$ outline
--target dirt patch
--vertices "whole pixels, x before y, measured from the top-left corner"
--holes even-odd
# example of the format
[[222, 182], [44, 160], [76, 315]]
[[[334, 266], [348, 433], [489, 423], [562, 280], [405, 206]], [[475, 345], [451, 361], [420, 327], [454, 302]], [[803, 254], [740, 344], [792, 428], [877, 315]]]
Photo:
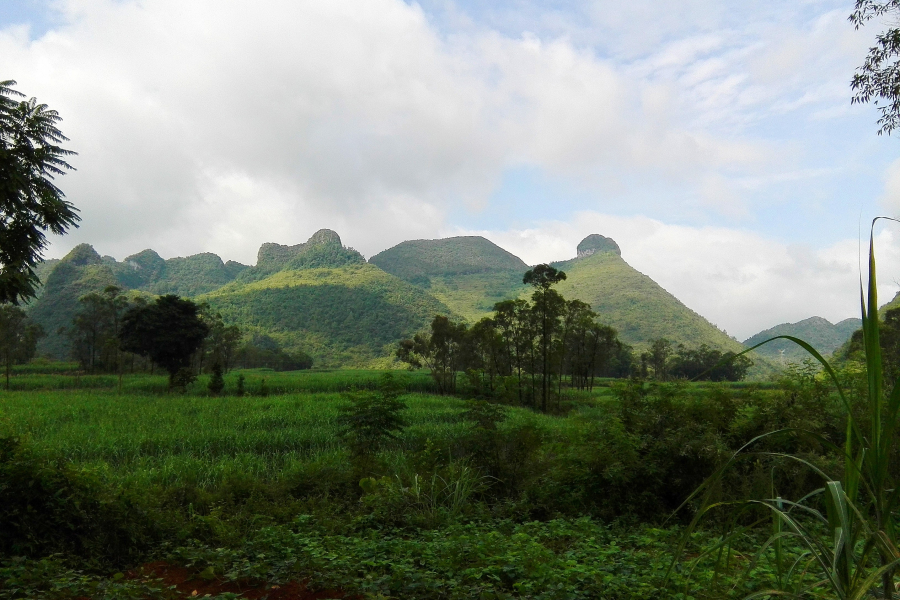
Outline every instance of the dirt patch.
[[147, 564], [139, 569], [129, 573], [129, 577], [137, 579], [150, 577], [160, 579], [165, 587], [174, 586], [180, 597], [201, 599], [205, 596], [226, 593], [236, 593], [249, 600], [265, 599], [270, 600], [319, 600], [334, 599], [357, 600], [360, 596], [347, 596], [342, 590], [326, 590], [312, 591], [307, 588], [307, 582], [293, 581], [283, 585], [254, 585], [244, 582], [221, 581], [217, 579], [208, 580], [198, 577], [196, 573], [189, 569], [176, 566], [161, 561]]

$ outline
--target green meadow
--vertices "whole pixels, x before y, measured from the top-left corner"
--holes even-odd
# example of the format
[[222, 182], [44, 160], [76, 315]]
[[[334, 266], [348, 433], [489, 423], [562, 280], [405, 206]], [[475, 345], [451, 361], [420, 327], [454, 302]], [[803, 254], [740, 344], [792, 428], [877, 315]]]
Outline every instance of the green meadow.
[[[209, 396], [204, 376], [182, 393], [166, 392], [166, 378], [158, 375], [77, 375], [34, 365], [13, 375], [10, 391], [0, 392], [0, 463], [9, 482], [2, 491], [6, 520], [15, 525], [4, 540], [6, 555], [19, 556], [0, 566], [0, 598], [178, 597], [179, 592], [140, 572], [140, 566], [156, 561], [187, 568], [197, 580], [258, 590], [292, 581], [365, 598], [699, 598], [740, 597], [767, 584], [772, 569], [761, 563], [747, 579], [734, 570], [717, 571], [702, 551], [716, 543], [713, 531], [694, 532], [684, 557], [702, 557], [694, 566], [680, 558], [679, 541], [690, 510], [677, 511], [686, 496], [743, 443], [778, 421], [840, 437], [843, 416], [831, 390], [808, 371], [771, 384], [693, 384], [603, 380], [592, 392], [569, 392], [552, 415], [510, 406], [493, 413], [463, 391], [456, 397], [431, 394], [428, 372], [392, 372], [401, 387], [403, 427], [371, 452], [352, 452], [340, 418], [354, 398], [382, 393], [384, 371], [275, 372], [255, 369], [227, 374], [225, 395]], [[766, 495], [773, 482], [773, 464], [747, 464], [723, 484], [723, 496]], [[801, 494], [816, 483], [789, 465], [780, 465], [774, 483], [790, 494]], [[811, 452], [825, 469], [835, 466], [832, 454], [784, 439], [769, 449]], [[746, 561], [755, 538], [750, 533], [731, 550]], [[238, 376], [244, 379], [244, 395], [236, 395]]]

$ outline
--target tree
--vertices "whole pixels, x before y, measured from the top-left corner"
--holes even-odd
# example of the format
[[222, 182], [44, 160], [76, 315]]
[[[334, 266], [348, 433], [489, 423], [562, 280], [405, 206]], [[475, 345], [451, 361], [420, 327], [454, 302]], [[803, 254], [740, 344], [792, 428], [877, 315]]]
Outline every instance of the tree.
[[130, 309], [123, 317], [119, 337], [122, 349], [147, 357], [169, 373], [169, 387], [174, 386], [176, 374], [181, 370], [189, 367], [192, 356], [201, 345], [209, 332], [209, 328], [200, 318], [197, 305], [191, 301], [174, 295], [166, 295], [158, 298], [152, 303]]
[[342, 408], [337, 420], [341, 428], [341, 435], [349, 442], [352, 454], [357, 457], [375, 453], [387, 440], [396, 438], [395, 432], [401, 431], [407, 423], [400, 413], [408, 407], [399, 397], [405, 392], [403, 382], [395, 379], [391, 373], [383, 373], [376, 392], [362, 391], [349, 392], [344, 395], [351, 402]]
[[540, 346], [541, 371], [541, 405], [542, 411], [546, 412], [552, 373], [551, 351], [553, 338], [559, 327], [559, 322], [566, 305], [564, 298], [550, 286], [566, 279], [565, 273], [545, 264], [541, 264], [526, 272], [523, 278], [523, 283], [531, 285], [535, 288], [532, 299]]
[[198, 305], [198, 313], [202, 321], [207, 325], [209, 332], [197, 352], [197, 371], [202, 373], [205, 366], [219, 365], [222, 370], [227, 373], [229, 369], [233, 367], [238, 348], [242, 335], [241, 329], [237, 325], [226, 326], [220, 313], [213, 313], [209, 304], [204, 302]]
[[225, 387], [225, 384], [222, 372], [222, 366], [217, 362], [213, 364], [211, 377], [208, 383], [208, 389], [212, 395], [217, 396], [222, 393]]
[[[889, 134], [900, 125], [900, 27], [894, 26], [876, 36], [876, 45], [870, 48], [863, 65], [859, 67], [851, 82], [851, 87], [855, 93], [851, 103], [875, 103], [881, 113], [878, 123], [879, 127], [878, 134]], [[849, 18], [857, 29], [873, 19], [900, 12], [900, 0], [856, 0], [855, 8]]]
[[0, 308], [0, 357], [5, 367], [6, 389], [9, 390], [11, 365], [15, 363], [23, 363], [34, 357], [38, 339], [45, 334], [39, 325], [29, 323], [27, 316], [23, 310], [10, 304], [2, 304]]
[[495, 316], [494, 322], [504, 348], [501, 374], [516, 377], [519, 404], [524, 404], [523, 375], [529, 371], [529, 364], [532, 364], [534, 332], [531, 308], [526, 300], [520, 299], [500, 301], [494, 305]]
[[683, 344], [679, 344], [671, 361], [670, 371], [673, 376], [688, 379], [699, 379], [711, 381], [741, 381], [754, 362], [745, 355], [738, 355], [730, 351], [723, 353], [704, 344], [695, 349], [687, 348]]
[[22, 300], [33, 298], [40, 283], [34, 269], [47, 245], [46, 232], [62, 235], [80, 220], [73, 205], [66, 201], [63, 193], [54, 183], [54, 178], [73, 168], [64, 160], [75, 153], [58, 145], [68, 140], [56, 126], [61, 120], [57, 112], [33, 99], [16, 101], [25, 96], [13, 88], [15, 80], [0, 81], [0, 302], [17, 304]]
[[664, 338], [659, 338], [651, 342], [650, 350], [642, 355], [642, 358], [653, 371], [653, 375], [656, 380], [665, 381], [669, 379], [669, 363], [673, 350], [671, 342]]
[[463, 367], [462, 359], [463, 355], [462, 348], [468, 327], [463, 323], [454, 323], [445, 316], [437, 315], [432, 321], [430, 334], [416, 334], [412, 340], [402, 340], [396, 353], [399, 360], [407, 363], [414, 368], [428, 367], [440, 394], [455, 393], [457, 372]]
[[79, 298], [80, 309], [73, 320], [73, 326], [66, 332], [72, 343], [72, 352], [83, 368], [92, 372], [97, 368], [121, 371], [118, 333], [123, 315], [129, 307], [129, 303], [121, 288], [116, 286], [107, 286], [101, 293], [92, 292]]

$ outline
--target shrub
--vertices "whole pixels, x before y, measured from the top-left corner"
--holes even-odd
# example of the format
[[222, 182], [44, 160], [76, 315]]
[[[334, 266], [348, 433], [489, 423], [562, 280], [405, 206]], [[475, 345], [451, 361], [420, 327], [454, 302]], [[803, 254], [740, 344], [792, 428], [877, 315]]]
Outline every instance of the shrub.
[[219, 363], [215, 363], [212, 368], [212, 373], [207, 387], [212, 395], [218, 395], [222, 393], [225, 387], [225, 384], [221, 366]]
[[24, 448], [16, 438], [0, 438], [0, 532], [0, 556], [18, 555], [36, 557], [59, 553], [105, 559], [114, 563], [120, 563], [140, 553], [148, 546], [152, 533], [149, 523], [131, 499], [123, 495], [110, 495], [99, 481], [62, 463], [43, 462]]
[[376, 453], [386, 440], [396, 438], [395, 432], [400, 432], [407, 423], [400, 413], [408, 407], [398, 397], [403, 393], [405, 386], [390, 373], [383, 373], [376, 392], [358, 391], [349, 392], [344, 395], [350, 403], [342, 408], [338, 421], [341, 427], [341, 435], [349, 444], [354, 456], [370, 455]]

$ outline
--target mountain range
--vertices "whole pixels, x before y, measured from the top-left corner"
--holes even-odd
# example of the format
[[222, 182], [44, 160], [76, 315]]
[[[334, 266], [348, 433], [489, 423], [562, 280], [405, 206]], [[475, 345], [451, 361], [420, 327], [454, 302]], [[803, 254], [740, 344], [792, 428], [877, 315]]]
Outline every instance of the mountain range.
[[[226, 261], [211, 252], [166, 260], [150, 249], [119, 260], [98, 254], [90, 245], [80, 244], [61, 260], [44, 262], [38, 273], [45, 285], [27, 310], [49, 335], [41, 341], [39, 352], [61, 358], [66, 357], [68, 342], [59, 329], [70, 325], [80, 296], [115, 284], [136, 294], [177, 294], [209, 303], [228, 322], [239, 324], [248, 334], [265, 333], [288, 349], [300, 349], [312, 355], [318, 366], [384, 366], [392, 364], [396, 342], [426, 328], [436, 313], [473, 322], [491, 313], [494, 303], [505, 299], [530, 296], [531, 290], [521, 282], [527, 263], [481, 236], [405, 241], [366, 260], [359, 252], [343, 245], [338, 234], [323, 228], [304, 243], [294, 245], [262, 244], [254, 266]], [[552, 264], [567, 273], [567, 279], [556, 287], [563, 297], [585, 301], [599, 313], [601, 321], [618, 329], [620, 339], [640, 350], [660, 336], [693, 348], [701, 344], [722, 350], [740, 351], [744, 346], [697, 314], [647, 276], [628, 265], [615, 241], [596, 233], [580, 241], [572, 259]]]
[[[788, 335], [802, 339], [808, 343], [824, 356], [831, 354], [849, 340], [854, 331], [861, 328], [863, 322], [858, 318], [849, 318], [834, 324], [823, 318], [815, 316], [795, 323], [784, 323], [758, 333], [745, 340], [744, 345], [750, 347], [776, 336]], [[756, 349], [758, 353], [779, 363], [784, 362], [798, 362], [811, 357], [804, 349], [789, 340], [780, 339], [768, 343]]]

